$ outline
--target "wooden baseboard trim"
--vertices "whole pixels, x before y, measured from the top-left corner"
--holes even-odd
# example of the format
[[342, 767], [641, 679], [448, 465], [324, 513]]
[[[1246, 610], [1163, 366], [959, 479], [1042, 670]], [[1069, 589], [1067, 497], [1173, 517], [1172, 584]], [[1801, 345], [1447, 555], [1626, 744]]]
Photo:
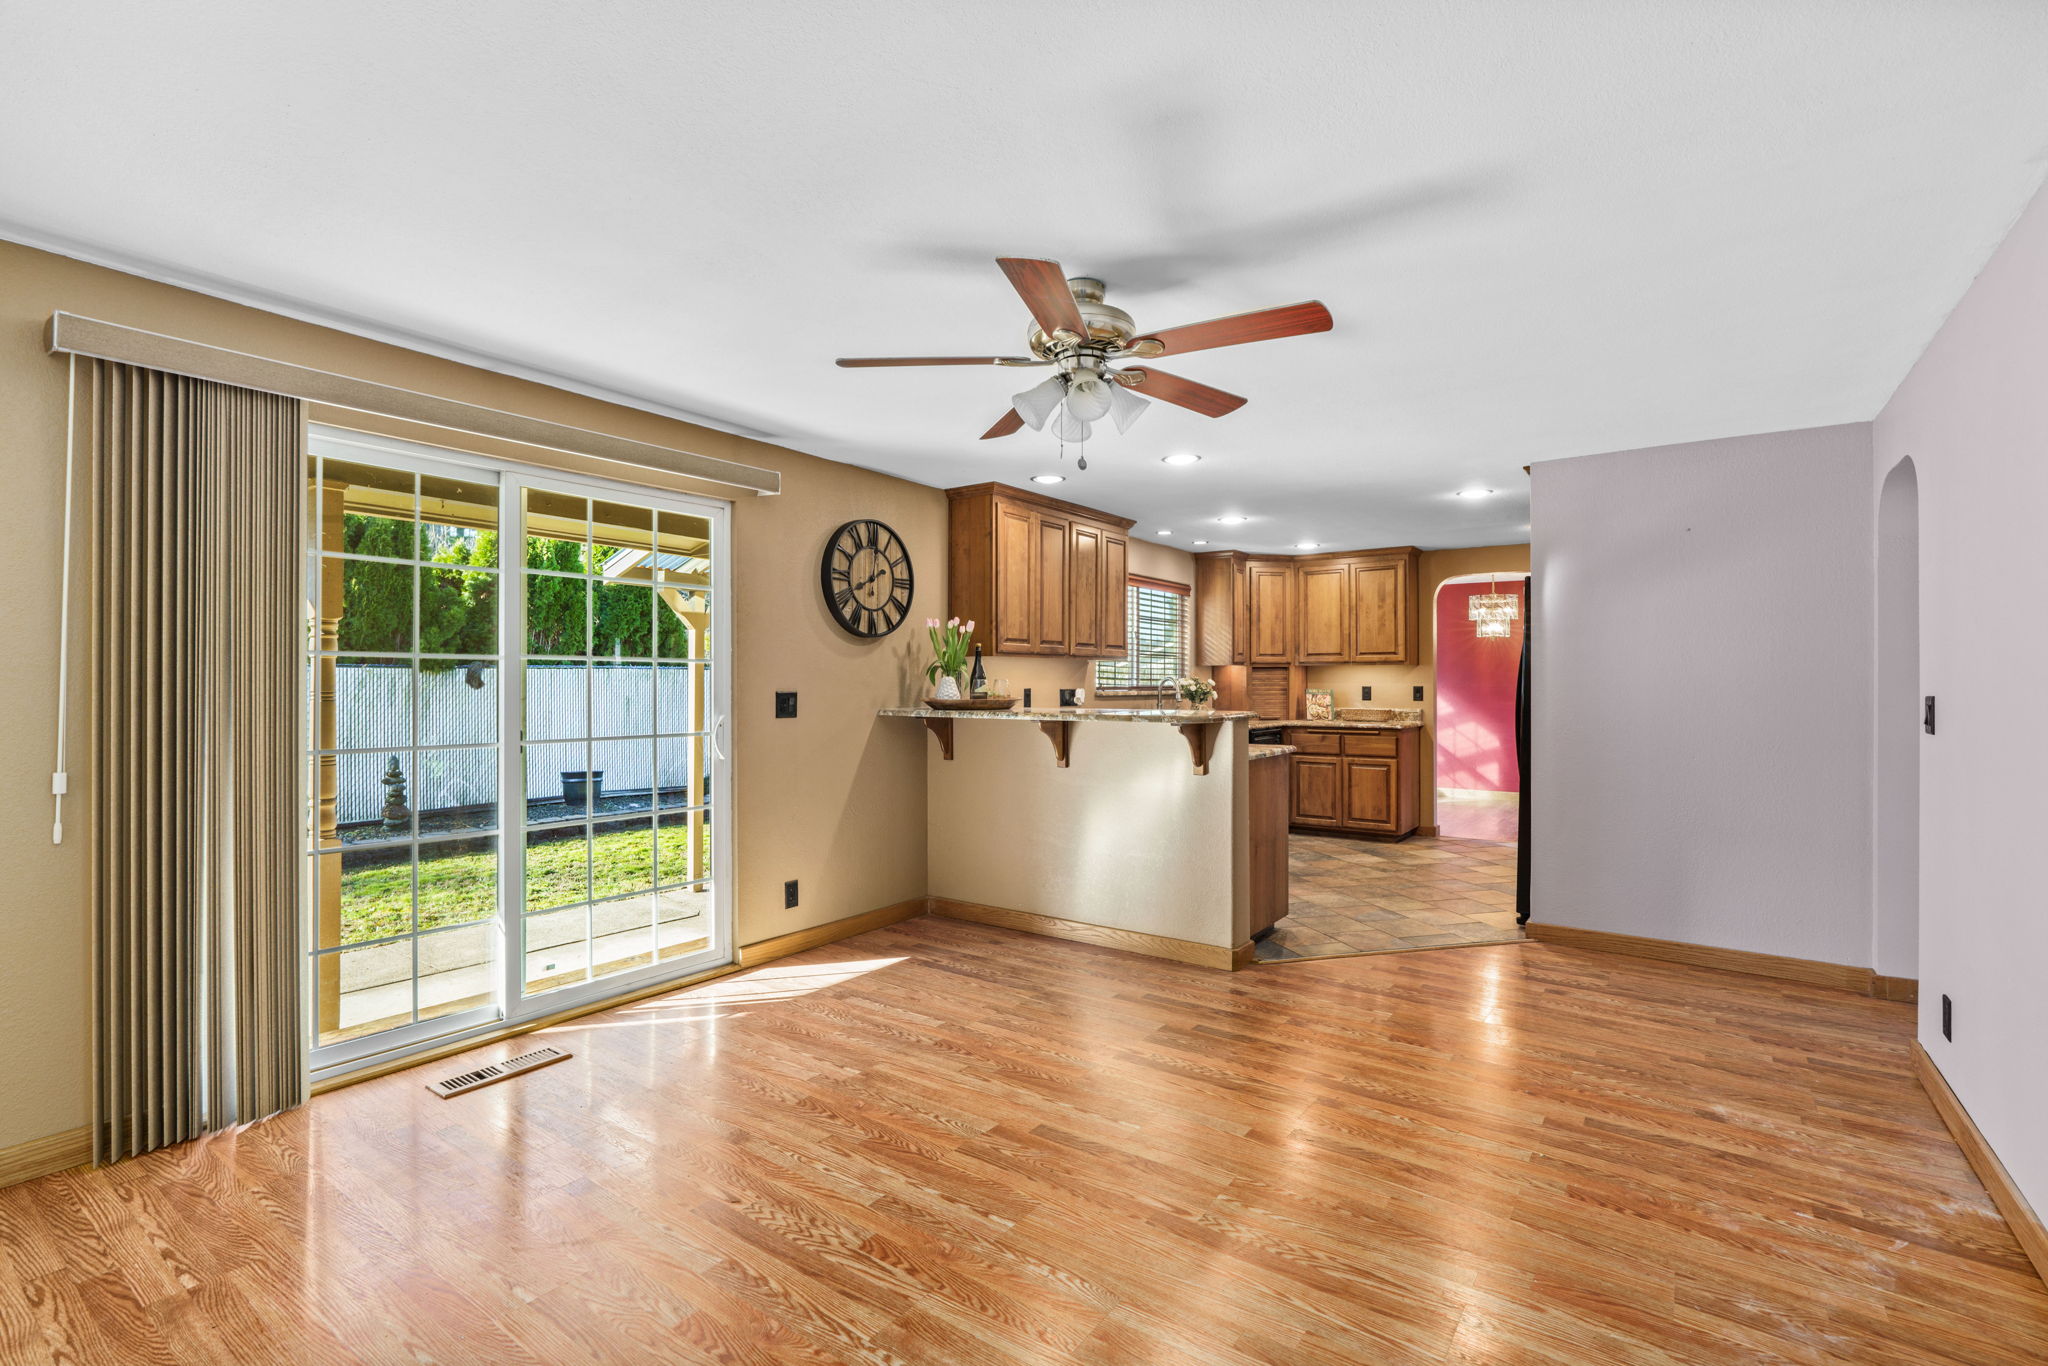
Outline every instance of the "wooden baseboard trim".
[[1920, 1083], [1969, 1164], [2010, 1227], [2019, 1244], [2043, 1280], [2048, 1282], [2048, 1229], [2023, 1196], [1922, 1045], [1916, 1040], [1913, 1046], [1915, 1070]]
[[1523, 928], [1530, 938], [1559, 945], [1789, 980], [1870, 995], [1875, 974], [1868, 968], [1564, 926], [1531, 921]]
[[1918, 1001], [1918, 979], [1873, 974], [1871, 992], [1874, 997], [1894, 1002], [1913, 1003]]
[[0, 1149], [0, 1187], [11, 1186], [88, 1164], [92, 1159], [91, 1129], [84, 1126]]
[[935, 897], [930, 899], [931, 914], [1101, 946], [1229, 972], [1239, 966], [1240, 953], [1248, 963], [1253, 949], [1249, 942], [1234, 948], [1073, 921], [1039, 914]]
[[1247, 940], [1232, 951], [1231, 970], [1241, 970], [1250, 966], [1256, 961], [1256, 941]]
[[891, 905], [745, 945], [739, 951], [739, 963], [742, 968], [752, 967], [816, 947], [901, 922], [928, 913], [927, 898], [917, 897]]

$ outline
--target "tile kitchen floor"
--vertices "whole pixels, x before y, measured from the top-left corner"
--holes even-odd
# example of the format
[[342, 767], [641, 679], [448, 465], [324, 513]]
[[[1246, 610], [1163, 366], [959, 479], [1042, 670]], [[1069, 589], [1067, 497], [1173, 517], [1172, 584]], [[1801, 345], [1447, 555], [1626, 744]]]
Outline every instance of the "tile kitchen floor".
[[1515, 844], [1418, 836], [1399, 843], [1376, 843], [1336, 837], [1295, 834], [1289, 838], [1290, 912], [1257, 947], [1257, 960], [1266, 962], [1471, 944], [1513, 942], [1525, 938], [1515, 921], [1516, 849]]

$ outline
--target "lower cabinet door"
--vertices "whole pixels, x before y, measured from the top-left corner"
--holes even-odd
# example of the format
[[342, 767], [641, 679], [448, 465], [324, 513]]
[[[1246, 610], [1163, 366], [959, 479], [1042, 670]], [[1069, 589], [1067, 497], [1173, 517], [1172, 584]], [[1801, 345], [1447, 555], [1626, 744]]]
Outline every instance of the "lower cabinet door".
[[1290, 820], [1292, 824], [1308, 826], [1337, 826], [1343, 823], [1342, 760], [1335, 757], [1297, 755], [1287, 756], [1291, 769]]
[[1397, 809], [1396, 764], [1392, 759], [1348, 758], [1343, 761], [1343, 824], [1348, 827], [1390, 832], [1395, 829]]

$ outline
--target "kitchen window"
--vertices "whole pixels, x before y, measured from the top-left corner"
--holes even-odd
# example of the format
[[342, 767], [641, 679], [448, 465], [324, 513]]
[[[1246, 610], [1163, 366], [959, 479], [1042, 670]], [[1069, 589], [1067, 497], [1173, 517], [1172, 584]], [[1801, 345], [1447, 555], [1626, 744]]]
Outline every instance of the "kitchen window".
[[1189, 666], [1190, 613], [1191, 593], [1187, 585], [1133, 575], [1127, 580], [1127, 658], [1097, 661], [1094, 666], [1094, 686], [1097, 691], [1150, 691], [1186, 673]]

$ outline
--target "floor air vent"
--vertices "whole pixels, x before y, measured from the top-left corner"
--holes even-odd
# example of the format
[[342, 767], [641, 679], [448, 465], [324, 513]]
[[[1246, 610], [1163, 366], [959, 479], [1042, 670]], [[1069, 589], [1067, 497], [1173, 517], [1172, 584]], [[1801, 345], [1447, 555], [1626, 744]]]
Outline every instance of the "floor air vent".
[[532, 1070], [569, 1058], [571, 1054], [551, 1046], [541, 1048], [495, 1063], [427, 1084], [427, 1089], [444, 1099], [489, 1085]]

